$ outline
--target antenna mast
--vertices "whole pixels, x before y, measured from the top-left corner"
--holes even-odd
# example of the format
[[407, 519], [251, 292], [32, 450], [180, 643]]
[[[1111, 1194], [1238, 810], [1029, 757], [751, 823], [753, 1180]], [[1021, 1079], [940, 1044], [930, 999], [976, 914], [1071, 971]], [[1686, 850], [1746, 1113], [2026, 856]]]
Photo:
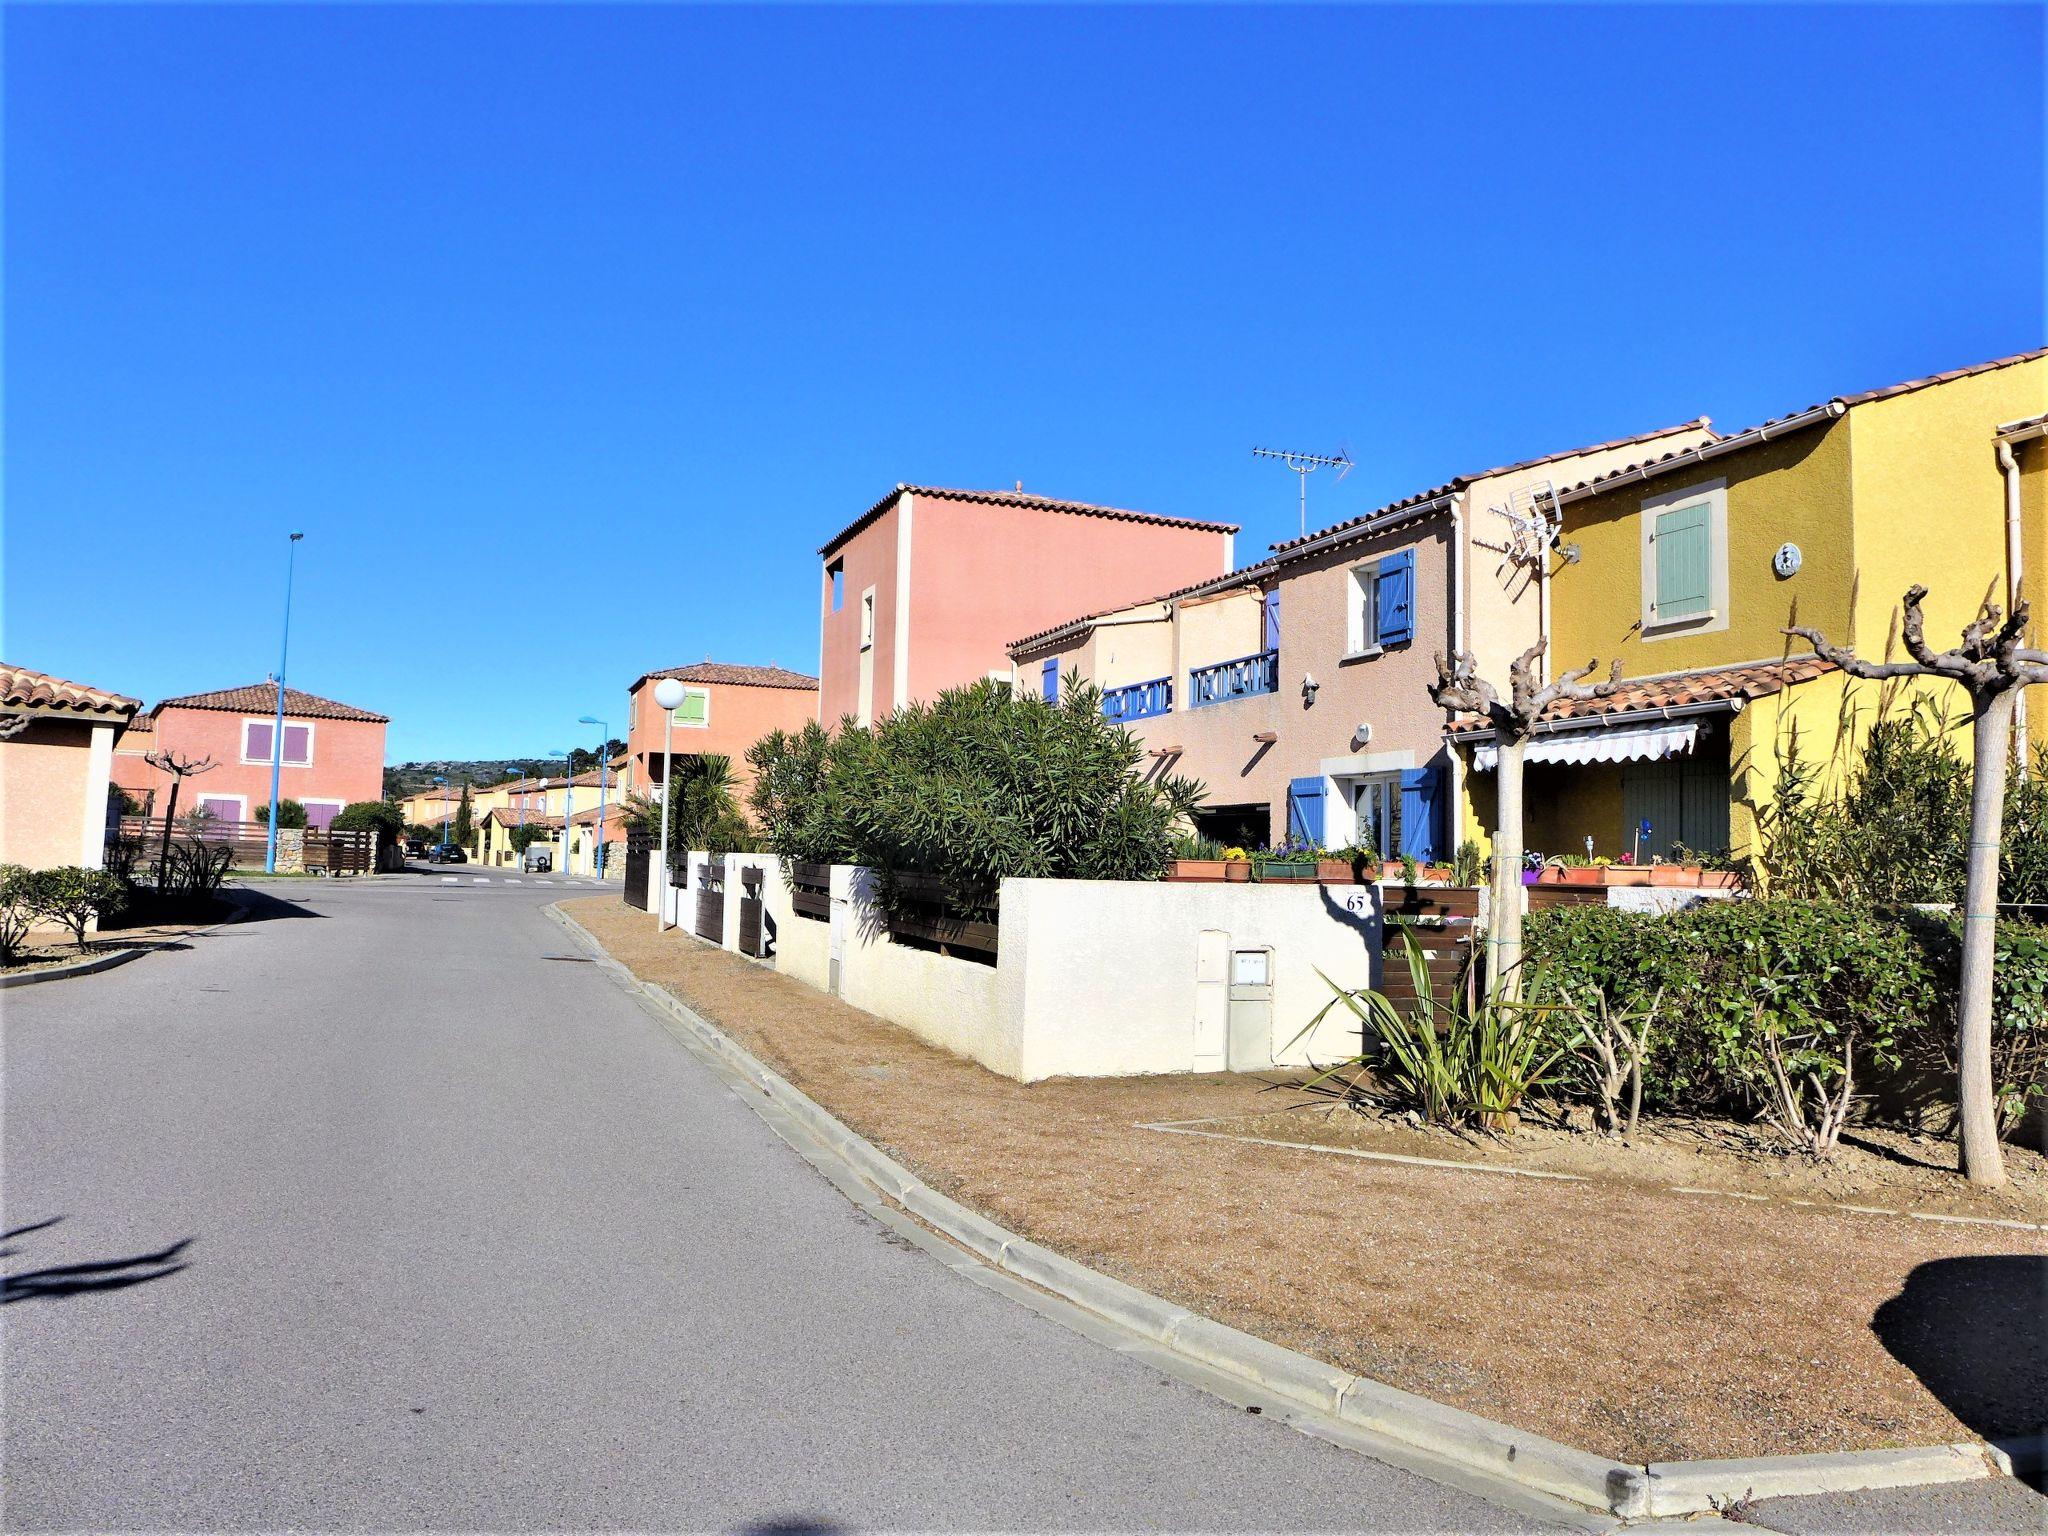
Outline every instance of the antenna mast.
[[1329, 467], [1338, 468], [1340, 481], [1354, 464], [1347, 452], [1341, 451], [1337, 456], [1322, 456], [1256, 447], [1253, 451], [1255, 457], [1279, 460], [1299, 476], [1301, 535], [1306, 537], [1306, 488], [1308, 475], [1318, 468]]

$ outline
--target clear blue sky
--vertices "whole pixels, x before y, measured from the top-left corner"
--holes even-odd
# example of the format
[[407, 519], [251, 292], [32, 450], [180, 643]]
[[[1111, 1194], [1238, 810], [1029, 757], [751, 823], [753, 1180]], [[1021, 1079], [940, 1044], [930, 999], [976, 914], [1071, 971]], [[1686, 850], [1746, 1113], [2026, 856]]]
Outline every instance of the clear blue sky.
[[1352, 451], [1359, 469], [1310, 493], [1314, 521], [1333, 521], [1466, 470], [1709, 413], [1726, 429], [1830, 396], [2029, 348], [2043, 342], [2043, 14], [2040, 8], [917, 10], [11, 7], [5, 18], [6, 659], [147, 697], [256, 682], [275, 666], [286, 530], [303, 528], [290, 674], [295, 685], [390, 713], [392, 758], [522, 754], [567, 744], [581, 713], [623, 717], [625, 684], [644, 669], [705, 657], [815, 667], [818, 544], [898, 480], [1027, 489], [1242, 524], [1240, 560], [1294, 530], [1294, 477], [1248, 456], [1254, 443]]

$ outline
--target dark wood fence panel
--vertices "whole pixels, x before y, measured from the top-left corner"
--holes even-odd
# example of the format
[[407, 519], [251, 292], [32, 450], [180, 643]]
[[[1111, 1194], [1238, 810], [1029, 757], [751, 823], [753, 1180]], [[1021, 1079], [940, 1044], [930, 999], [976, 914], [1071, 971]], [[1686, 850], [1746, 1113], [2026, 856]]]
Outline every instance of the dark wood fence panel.
[[934, 876], [898, 872], [888, 877], [896, 897], [885, 917], [892, 941], [908, 940], [931, 945], [944, 954], [994, 965], [999, 952], [999, 924], [993, 921], [959, 918], [946, 910], [942, 883]]
[[697, 864], [699, 885], [697, 893], [695, 934], [713, 943], [722, 943], [725, 899], [722, 861]]
[[756, 867], [741, 871], [741, 890], [738, 931], [738, 945], [740, 953], [757, 958], [765, 957], [767, 950], [764, 944], [764, 923], [763, 872]]
[[654, 835], [642, 828], [628, 827], [626, 840], [624, 900], [630, 905], [643, 911], [648, 909], [648, 883]]
[[797, 916], [827, 922], [830, 917], [830, 865], [792, 860], [788, 866], [793, 910]]
[[[376, 833], [370, 830], [307, 829], [303, 831], [304, 866], [308, 871], [338, 874], [370, 873], [375, 867]], [[261, 870], [266, 862], [269, 829], [264, 822], [207, 819], [195, 833], [205, 842], [231, 849], [232, 869]], [[138, 869], [154, 864], [163, 845], [165, 822], [161, 817], [124, 816], [120, 819], [118, 837], [135, 848]], [[170, 832], [174, 842], [195, 836], [194, 828], [181, 816]]]

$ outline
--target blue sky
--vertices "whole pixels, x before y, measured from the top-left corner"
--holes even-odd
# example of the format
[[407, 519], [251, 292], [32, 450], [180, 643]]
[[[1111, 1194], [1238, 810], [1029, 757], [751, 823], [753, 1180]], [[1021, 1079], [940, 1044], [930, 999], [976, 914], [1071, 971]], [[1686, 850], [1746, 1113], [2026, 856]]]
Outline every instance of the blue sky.
[[58, 6], [5, 14], [5, 657], [145, 698], [258, 681], [275, 666], [286, 531], [303, 528], [290, 669], [293, 684], [391, 714], [391, 757], [521, 755], [567, 744], [582, 713], [622, 717], [625, 684], [646, 669], [710, 656], [814, 668], [818, 545], [896, 481], [1001, 486], [1241, 523], [1240, 560], [1295, 530], [1294, 476], [1249, 456], [1255, 443], [1352, 451], [1355, 472], [1311, 485], [1311, 521], [1331, 522], [1462, 471], [1710, 413], [1727, 430], [1823, 398], [2036, 346], [2043, 341], [2043, 13], [2039, 8], [814, 9]]

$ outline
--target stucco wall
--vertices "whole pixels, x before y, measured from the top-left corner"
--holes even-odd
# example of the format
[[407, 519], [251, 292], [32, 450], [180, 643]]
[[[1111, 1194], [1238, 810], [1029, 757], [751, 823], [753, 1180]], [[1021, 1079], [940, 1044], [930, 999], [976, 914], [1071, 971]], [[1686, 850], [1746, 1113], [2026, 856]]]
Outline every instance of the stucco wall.
[[[117, 744], [113, 780], [139, 799], [155, 790], [154, 814], [162, 814], [168, 803], [171, 777], [150, 767], [142, 755], [149, 751], [173, 750], [183, 757], [211, 757], [218, 767], [186, 779], [180, 793], [179, 815], [193, 807], [201, 796], [240, 796], [245, 802], [244, 819], [253, 819], [270, 800], [270, 762], [244, 763], [241, 753], [245, 720], [270, 720], [268, 714], [174, 708], [158, 712], [155, 731]], [[382, 799], [386, 727], [385, 723], [326, 719], [310, 720], [287, 714], [286, 724], [309, 724], [313, 729], [310, 767], [282, 766], [279, 793], [283, 799], [351, 802]]]
[[999, 1004], [997, 968], [891, 942], [874, 899], [875, 881], [870, 871], [851, 871], [850, 920], [845, 933], [840, 996], [850, 1004], [902, 1026], [926, 1042], [965, 1057], [1008, 1077], [1021, 1076], [1021, 1046], [1014, 1021]]
[[[815, 689], [775, 688], [730, 684], [689, 684], [709, 694], [709, 718], [706, 727], [677, 728], [672, 734], [671, 751], [676, 755], [725, 754], [731, 761], [737, 783], [736, 793], [744, 812], [754, 775], [745, 755], [752, 745], [773, 730], [794, 731], [817, 719], [819, 695]], [[627, 759], [632, 784], [651, 796], [659, 791], [664, 740], [663, 712], [654, 702], [655, 678], [628, 692]]]
[[[39, 868], [74, 865], [98, 867], [102, 860], [106, 807], [107, 765], [114, 727], [56, 719], [35, 719], [20, 735], [0, 740], [0, 862]], [[94, 773], [94, 732], [99, 732], [101, 767]]]
[[[861, 595], [869, 586], [875, 589], [873, 682], [873, 715], [878, 718], [892, 707], [896, 644], [898, 507], [893, 507], [837, 549], [821, 565], [820, 615], [821, 619], [820, 692], [817, 703], [819, 720], [829, 727], [858, 712], [861, 651]], [[833, 612], [829, 567], [843, 561], [842, 605]]]
[[[2033, 644], [2038, 648], [2048, 649], [2048, 440], [2038, 438], [2016, 445], [2015, 453], [2019, 471], [2022, 529], [2022, 590], [2034, 614]], [[2027, 690], [2028, 737], [2038, 747], [2048, 746], [2048, 685], [2037, 685]]]

